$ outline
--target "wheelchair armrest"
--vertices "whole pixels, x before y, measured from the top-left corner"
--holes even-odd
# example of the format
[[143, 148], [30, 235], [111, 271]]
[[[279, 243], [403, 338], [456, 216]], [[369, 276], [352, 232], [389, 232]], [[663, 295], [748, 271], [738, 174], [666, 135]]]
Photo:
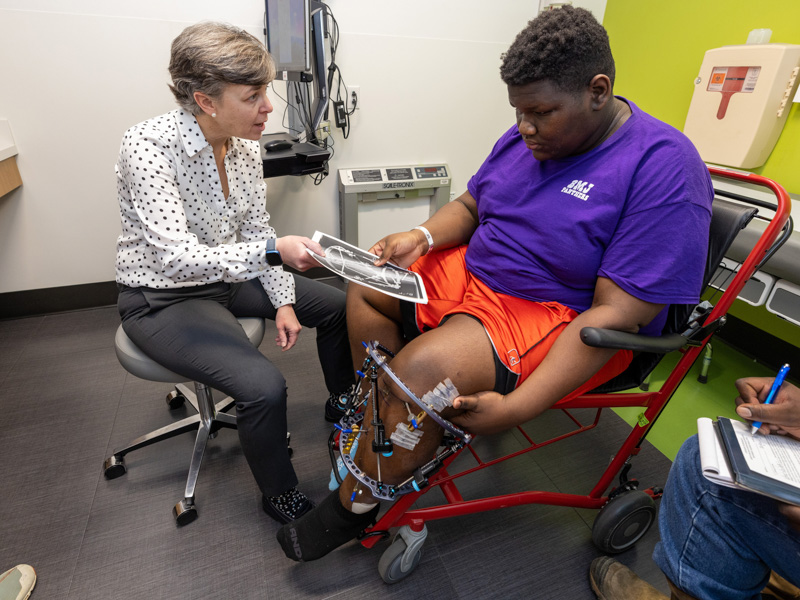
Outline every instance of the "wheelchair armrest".
[[603, 348], [626, 349], [633, 351], [646, 352], [664, 354], [681, 348], [687, 344], [687, 338], [680, 334], [670, 334], [654, 337], [606, 329], [590, 327], [583, 327], [580, 333], [581, 340], [588, 346]]

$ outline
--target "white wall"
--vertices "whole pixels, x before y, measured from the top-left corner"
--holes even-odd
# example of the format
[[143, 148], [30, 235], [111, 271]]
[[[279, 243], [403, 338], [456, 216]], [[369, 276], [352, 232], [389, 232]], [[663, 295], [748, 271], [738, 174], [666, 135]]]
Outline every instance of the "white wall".
[[[19, 153], [17, 159], [24, 186], [0, 199], [0, 293], [114, 280], [114, 245], [119, 229], [113, 167], [123, 131], [133, 124], [175, 107], [166, 83], [170, 41], [187, 25], [200, 20], [221, 20], [237, 24], [262, 38], [263, 4], [260, 0], [139, 0], [132, 2], [101, 0], [0, 0], [0, 119], [8, 119]], [[452, 191], [460, 193], [501, 132], [514, 122], [498, 72], [501, 54], [538, 8], [537, 1], [421, 0], [390, 2], [371, 0], [329, 0], [340, 27], [338, 62], [348, 84], [361, 86], [361, 108], [354, 117], [348, 140], [335, 133], [335, 156], [331, 163], [331, 175], [317, 187], [305, 176], [268, 179], [268, 207], [279, 234], [310, 234], [317, 229], [338, 235], [337, 168], [447, 162], [453, 173]], [[282, 103], [273, 97], [276, 107], [267, 131], [281, 131]], [[601, 19], [605, 0], [583, 2]]]

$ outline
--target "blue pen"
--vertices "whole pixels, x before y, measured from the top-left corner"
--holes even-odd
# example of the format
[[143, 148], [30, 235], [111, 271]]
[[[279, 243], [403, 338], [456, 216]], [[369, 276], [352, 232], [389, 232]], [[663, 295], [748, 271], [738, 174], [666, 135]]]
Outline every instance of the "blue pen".
[[[764, 404], [770, 404], [772, 403], [786, 376], [790, 368], [789, 364], [784, 364], [779, 371], [775, 378]], [[751, 435], [755, 434], [758, 429], [762, 426], [762, 421], [752, 423], [751, 431]]]

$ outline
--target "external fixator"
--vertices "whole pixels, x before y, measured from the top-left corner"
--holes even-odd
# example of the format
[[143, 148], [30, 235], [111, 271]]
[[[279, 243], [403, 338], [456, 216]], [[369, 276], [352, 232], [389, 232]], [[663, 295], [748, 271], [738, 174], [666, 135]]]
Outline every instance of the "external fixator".
[[[332, 490], [342, 484], [346, 471], [343, 456], [354, 456], [361, 433], [359, 424], [363, 421], [363, 409], [366, 405], [370, 396], [377, 390], [377, 370], [374, 364], [374, 360], [368, 353], [360, 370], [356, 371], [358, 378], [354, 389], [343, 408], [343, 415], [339, 422], [334, 424], [334, 428], [330, 435], [328, 447], [332, 466], [332, 474], [329, 488]], [[380, 431], [376, 432], [372, 450], [384, 452], [386, 456], [390, 456], [393, 450], [391, 443], [387, 446], [385, 439], [385, 432], [381, 419], [373, 412], [373, 425], [380, 426]], [[370, 379], [372, 386], [362, 397], [362, 383], [367, 377], [366, 373], [372, 373]], [[389, 349], [379, 345], [381, 351], [393, 357], [394, 355]], [[336, 459], [335, 452], [338, 443], [340, 456]], [[361, 342], [365, 349], [368, 344]]]
[[[348, 394], [348, 399], [343, 408], [344, 416], [351, 416], [359, 412], [367, 404], [368, 395], [362, 396], [362, 380], [366, 377], [365, 373], [369, 371], [372, 363], [373, 359], [368, 355], [363, 364], [361, 370], [356, 371], [358, 378], [355, 386], [350, 394]], [[393, 355], [389, 350], [381, 346], [381, 350]], [[338, 429], [342, 429], [338, 425], [334, 425]]]
[[374, 360], [374, 364], [383, 370], [414, 403], [428, 415], [439, 425], [444, 429], [463, 441], [466, 445], [472, 441], [473, 436], [440, 415], [434, 405], [424, 401], [416, 396], [399, 378], [391, 369], [388, 365], [385, 357], [378, 353], [378, 349], [383, 348], [376, 342], [369, 342], [366, 346], [370, 357]]
[[[374, 433], [374, 438], [372, 442], [372, 451], [387, 457], [391, 456], [393, 452], [393, 444], [391, 440], [387, 440], [385, 434], [385, 428], [379, 414], [379, 404], [377, 391], [378, 379], [378, 369], [376, 364], [372, 364], [370, 370], [370, 376], [371, 392], [373, 400], [372, 405], [372, 425]], [[378, 459], [378, 469], [380, 472], [380, 462]]]
[[[473, 440], [473, 436], [440, 415], [435, 406], [415, 396], [388, 366], [386, 357], [381, 352], [393, 356], [391, 352], [376, 342], [364, 343], [369, 355], [364, 364], [364, 371], [369, 371], [373, 406], [372, 424], [376, 431], [372, 446], [377, 455], [378, 480], [371, 478], [356, 465], [350, 451], [364, 430], [358, 426], [364, 419], [363, 411], [344, 414], [338, 426], [341, 431], [339, 438], [339, 446], [340, 458], [347, 469], [359, 483], [369, 488], [376, 499], [385, 500], [393, 500], [398, 496], [419, 490], [427, 485], [429, 476], [441, 468], [445, 459], [459, 451]], [[446, 431], [444, 446], [431, 461], [415, 470], [410, 478], [398, 485], [388, 485], [381, 481], [380, 466], [380, 455], [387, 456], [386, 448], [391, 446], [392, 442], [385, 439], [385, 434], [378, 410], [377, 375], [378, 369], [382, 369], [398, 386], [422, 411], [413, 421], [414, 429], [426, 414]], [[362, 378], [366, 375], [359, 370], [359, 374]]]

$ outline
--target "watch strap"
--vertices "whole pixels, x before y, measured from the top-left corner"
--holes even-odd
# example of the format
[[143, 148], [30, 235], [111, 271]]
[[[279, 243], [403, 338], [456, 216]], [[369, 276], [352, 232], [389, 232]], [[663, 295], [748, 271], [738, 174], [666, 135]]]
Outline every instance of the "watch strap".
[[279, 266], [283, 264], [283, 262], [280, 253], [277, 249], [276, 244], [276, 238], [269, 238], [266, 243], [266, 258], [268, 265], [273, 266]]

